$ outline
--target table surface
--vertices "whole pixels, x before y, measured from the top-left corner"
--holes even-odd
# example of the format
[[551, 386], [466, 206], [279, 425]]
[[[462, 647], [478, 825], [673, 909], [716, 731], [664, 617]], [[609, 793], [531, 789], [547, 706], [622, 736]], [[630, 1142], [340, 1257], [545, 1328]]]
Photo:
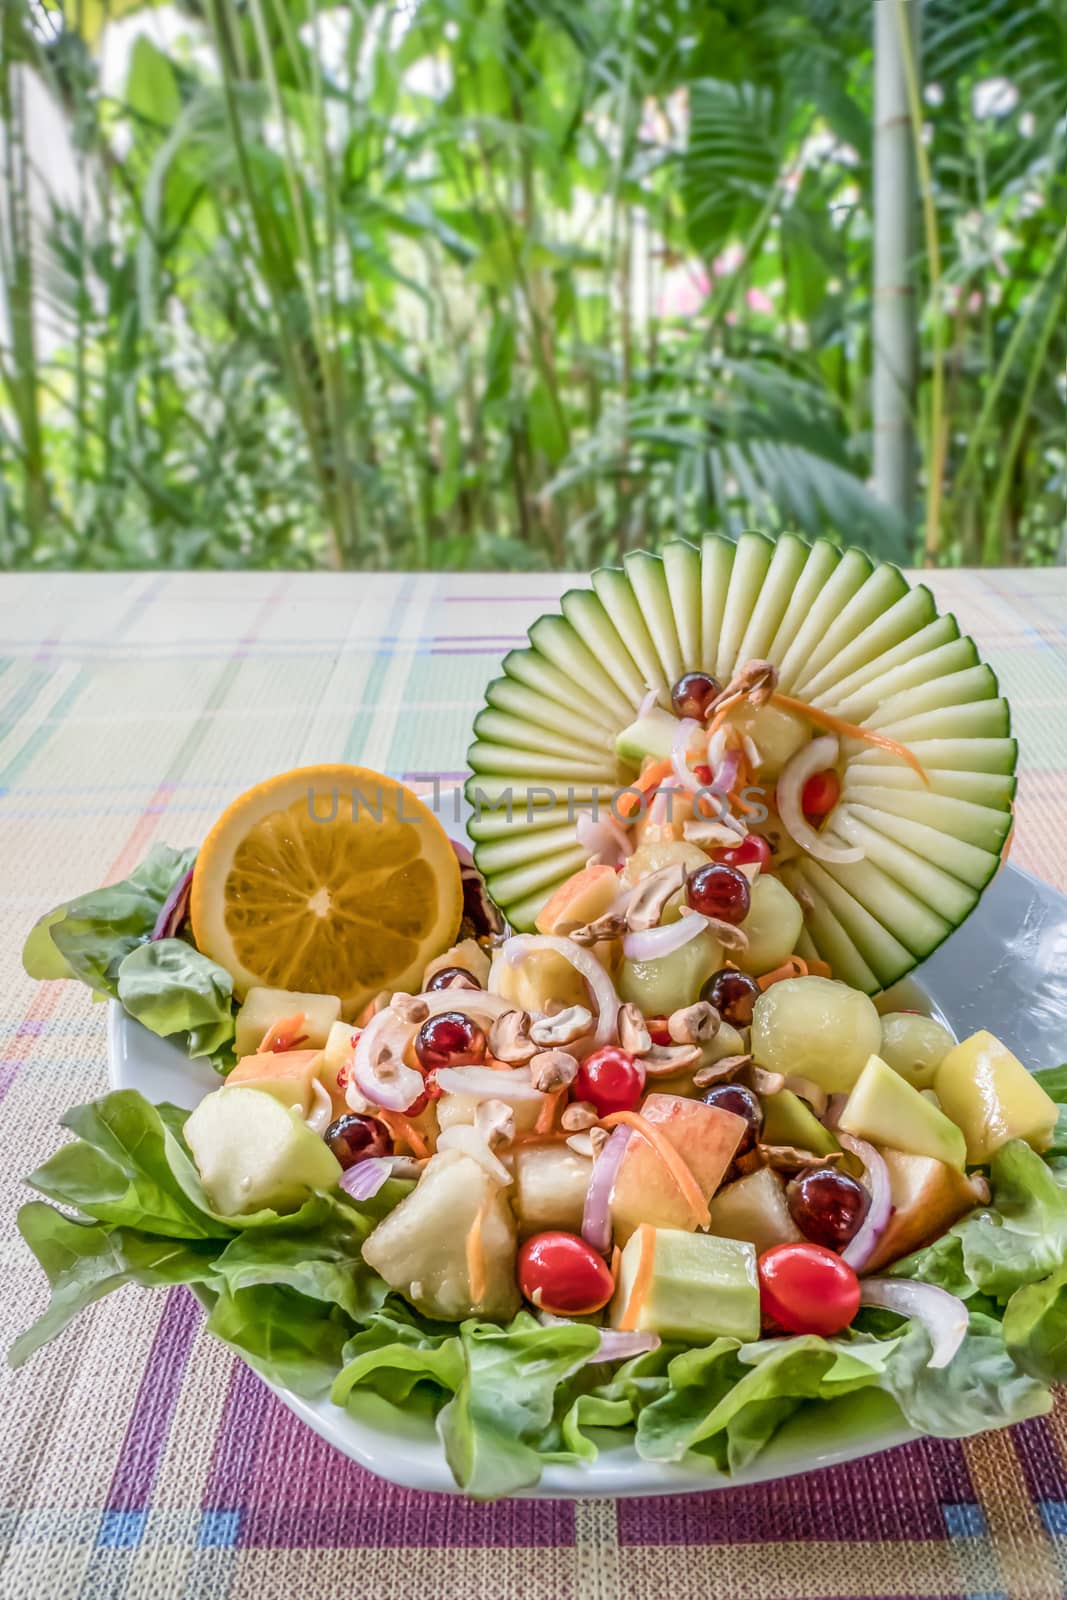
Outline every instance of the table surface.
[[[864, 1462], [772, 1485], [660, 1500], [480, 1504], [398, 1490], [350, 1464], [301, 1427], [227, 1348], [209, 1338], [191, 1295], [127, 1289], [103, 1302], [19, 1373], [0, 1376], [0, 1595], [4, 1599], [183, 1600], [438, 1600], [742, 1600], [886, 1596], [1053, 1600], [1067, 1587], [1067, 1403], [1044, 1419], [964, 1442], [922, 1442]], [[130, 870], [152, 842], [195, 843], [233, 794], [276, 770], [324, 760], [354, 760], [416, 782], [461, 778], [472, 716], [500, 657], [573, 580], [553, 575], [132, 575], [11, 576], [0, 579], [0, 844], [3, 954], [0, 1176], [4, 1189], [0, 1342], [5, 1346], [44, 1306], [44, 1284], [13, 1229], [21, 1176], [53, 1150], [61, 1111], [106, 1089], [104, 1015], [77, 985], [31, 985], [17, 961], [24, 932], [46, 907]], [[1014, 860], [1067, 888], [1067, 571], [927, 574], [937, 598], [977, 640], [1011, 699], [1023, 754]]]

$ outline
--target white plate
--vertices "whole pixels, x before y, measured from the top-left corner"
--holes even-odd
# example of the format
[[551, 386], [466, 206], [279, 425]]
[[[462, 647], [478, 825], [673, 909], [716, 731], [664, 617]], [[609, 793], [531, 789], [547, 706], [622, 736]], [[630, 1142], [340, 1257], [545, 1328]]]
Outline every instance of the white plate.
[[[960, 1037], [988, 1025], [1034, 1069], [1060, 1064], [1067, 1013], [1067, 898], [1011, 866], [1002, 871], [983, 897], [978, 910], [921, 968], [916, 978], [932, 1007]], [[592, 1466], [548, 1465], [534, 1494], [543, 1497], [630, 1496], [710, 1490], [800, 1473], [888, 1449], [915, 1437], [889, 1398], [873, 1391], [797, 1413], [749, 1469], [728, 1479], [699, 1462], [669, 1466], [644, 1462], [618, 1432], [604, 1429], [598, 1436], [602, 1454]], [[373, 1472], [404, 1487], [455, 1493], [455, 1486], [436, 1436], [428, 1425], [413, 1420], [399, 1432], [395, 1412], [367, 1395], [357, 1416], [326, 1401], [311, 1403], [273, 1384], [276, 1395], [325, 1440]], [[190, 1109], [220, 1082], [214, 1072], [143, 1028], [112, 1002], [109, 1019], [109, 1076], [113, 1086], [136, 1088], [152, 1101], [167, 1100]], [[441, 796], [438, 813], [450, 825], [455, 814], [452, 795]]]

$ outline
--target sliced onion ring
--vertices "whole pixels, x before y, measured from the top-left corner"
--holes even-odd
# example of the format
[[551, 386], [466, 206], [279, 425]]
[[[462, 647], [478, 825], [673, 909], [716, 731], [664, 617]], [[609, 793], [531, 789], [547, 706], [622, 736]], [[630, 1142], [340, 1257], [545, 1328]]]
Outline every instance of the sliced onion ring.
[[460, 1011], [465, 1014], [493, 1020], [507, 1012], [517, 1009], [515, 1003], [487, 990], [464, 988], [421, 992], [412, 998], [427, 1005], [429, 1015], [434, 1016], [446, 1011]]
[[332, 1100], [323, 1083], [317, 1078], [312, 1081], [312, 1092], [313, 1104], [306, 1120], [308, 1127], [314, 1132], [323, 1135], [333, 1120]]
[[871, 1277], [861, 1283], [861, 1304], [884, 1308], [921, 1323], [931, 1337], [932, 1353], [927, 1367], [943, 1368], [950, 1362], [966, 1336], [969, 1320], [968, 1309], [962, 1300], [937, 1286], [908, 1280]]
[[458, 1067], [436, 1069], [434, 1076], [437, 1084], [443, 1093], [463, 1094], [478, 1099], [502, 1099], [509, 1102], [541, 1102], [545, 1096], [533, 1086], [528, 1069], [499, 1070], [475, 1064]]
[[688, 914], [671, 924], [662, 924], [654, 928], [626, 934], [623, 940], [623, 954], [629, 961], [648, 961], [661, 959], [676, 952], [709, 926], [709, 920], [701, 914], [691, 910]]
[[732, 749], [726, 751], [719, 766], [714, 771], [713, 780], [715, 789], [727, 795], [734, 790], [737, 782], [740, 767], [741, 755], [740, 750]]
[[859, 1273], [872, 1254], [889, 1221], [892, 1209], [891, 1188], [888, 1168], [880, 1152], [868, 1142], [837, 1130], [836, 1136], [843, 1147], [850, 1151], [863, 1162], [869, 1182], [871, 1201], [867, 1214], [859, 1230], [841, 1253], [841, 1259]]
[[[387, 1007], [374, 1015], [359, 1035], [353, 1056], [350, 1081], [361, 1094], [374, 1105], [386, 1110], [404, 1112], [424, 1092], [424, 1079], [420, 1072], [404, 1064], [403, 1055], [416, 1031], [415, 1025], [403, 1022]], [[379, 1072], [375, 1065], [375, 1057], [384, 1046], [388, 1048], [390, 1058], [386, 1070]], [[449, 1009], [455, 1009], [455, 997], [452, 993]]]
[[696, 736], [703, 732], [702, 725], [693, 718], [684, 718], [679, 723], [673, 739], [670, 757], [673, 773], [679, 783], [689, 792], [697, 792], [702, 787], [699, 780], [688, 764], [688, 754]]
[[188, 872], [173, 885], [160, 910], [148, 941], [153, 942], [177, 935], [188, 914], [194, 869], [190, 868]]
[[391, 1176], [393, 1171], [393, 1157], [370, 1157], [355, 1164], [344, 1172], [338, 1182], [343, 1191], [356, 1200], [367, 1200], [377, 1194]]
[[650, 714], [658, 703], [658, 691], [650, 688], [643, 697], [638, 706], [636, 714], [638, 720]]
[[625, 1126], [618, 1126], [613, 1131], [594, 1162], [593, 1170], [584, 1205], [581, 1229], [582, 1236], [593, 1249], [606, 1254], [612, 1243], [611, 1197], [620, 1164], [633, 1130]]
[[597, 1009], [598, 1017], [593, 1048], [599, 1048], [614, 1039], [620, 1001], [609, 974], [591, 950], [585, 949], [566, 937], [539, 934], [529, 935], [524, 934], [511, 937], [499, 948], [496, 960], [516, 965], [529, 954], [541, 949], [550, 950], [563, 957], [586, 981]]
[[792, 839], [814, 858], [836, 864], [848, 864], [864, 859], [864, 851], [856, 846], [834, 845], [808, 823], [803, 813], [802, 800], [803, 789], [809, 778], [836, 765], [839, 753], [839, 741], [831, 734], [814, 739], [800, 749], [785, 765], [776, 785], [776, 803], [782, 822]]

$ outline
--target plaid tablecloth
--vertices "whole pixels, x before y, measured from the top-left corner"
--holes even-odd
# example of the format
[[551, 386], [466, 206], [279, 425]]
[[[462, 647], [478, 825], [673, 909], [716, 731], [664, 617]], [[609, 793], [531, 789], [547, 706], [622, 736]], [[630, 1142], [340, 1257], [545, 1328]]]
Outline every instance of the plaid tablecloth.
[[[102, 1303], [20, 1373], [0, 1376], [1, 1600], [272, 1600], [733, 1600], [883, 1596], [1053, 1599], [1067, 1587], [1067, 1404], [1045, 1419], [962, 1443], [919, 1443], [862, 1463], [762, 1487], [650, 1500], [482, 1504], [397, 1490], [347, 1462], [299, 1425], [248, 1370], [205, 1334], [199, 1309], [184, 1289], [160, 1296], [130, 1288]], [[19, 576], [0, 579], [0, 894], [4, 982], [0, 997], [0, 1176], [3, 1182], [0, 1341], [4, 1345], [42, 1309], [44, 1287], [13, 1229], [21, 1176], [54, 1148], [60, 1111], [105, 1089], [104, 1016], [76, 986], [29, 984], [17, 961], [24, 931], [46, 906], [129, 870], [153, 840], [196, 842], [229, 797], [268, 773], [318, 760], [354, 759], [415, 781], [461, 777], [471, 717], [499, 658], [567, 585], [557, 576], [233, 575]], [[980, 643], [1013, 703], [1023, 756], [1015, 859], [1067, 888], [1067, 572], [935, 573], [931, 587]]]

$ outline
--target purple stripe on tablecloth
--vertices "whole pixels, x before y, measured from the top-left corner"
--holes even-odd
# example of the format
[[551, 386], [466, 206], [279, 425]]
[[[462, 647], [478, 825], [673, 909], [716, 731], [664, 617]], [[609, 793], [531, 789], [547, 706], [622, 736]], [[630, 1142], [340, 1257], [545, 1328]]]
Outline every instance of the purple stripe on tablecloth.
[[447, 595], [443, 597], [444, 603], [458, 603], [473, 604], [489, 602], [494, 606], [501, 603], [536, 604], [547, 603], [558, 603], [561, 597], [561, 592], [548, 595], [505, 595], [493, 593], [478, 595]]
[[1067, 1500], [1067, 1471], [1062, 1455], [1047, 1418], [1036, 1418], [1018, 1425], [1012, 1431], [1012, 1436], [1030, 1493], [1036, 1499]]
[[200, 1307], [188, 1289], [181, 1288], [170, 1291], [143, 1371], [143, 1375], [109, 1489], [105, 1510], [140, 1510], [148, 1506], [177, 1401], [189, 1352], [201, 1314]]
[[388, 1548], [554, 1547], [574, 1544], [574, 1508], [567, 1502], [516, 1500], [486, 1505], [447, 1495], [409, 1493], [374, 1476], [330, 1447], [276, 1400], [244, 1365], [236, 1367], [215, 1452], [204, 1508], [241, 1511], [239, 1543], [242, 1547], [310, 1549], [327, 1547]]
[[863, 1460], [785, 1480], [708, 1493], [620, 1501], [618, 1511], [618, 1537], [621, 1545], [747, 1543], [770, 1541], [823, 1541], [836, 1539], [939, 1540], [948, 1537], [941, 1504], [973, 1502], [975, 1497], [962, 1448], [956, 1441], [924, 1441]]

